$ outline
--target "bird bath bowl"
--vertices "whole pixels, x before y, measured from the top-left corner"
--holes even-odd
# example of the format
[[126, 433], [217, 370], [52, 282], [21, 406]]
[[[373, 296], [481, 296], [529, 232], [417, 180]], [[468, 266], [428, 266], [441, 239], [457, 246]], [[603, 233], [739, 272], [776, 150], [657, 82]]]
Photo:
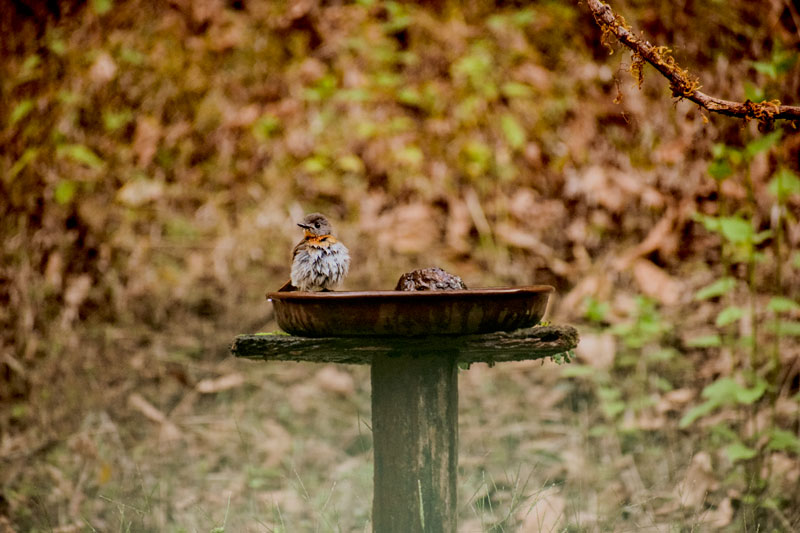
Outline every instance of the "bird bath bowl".
[[435, 291], [365, 291], [343, 292], [271, 292], [266, 297], [273, 302], [278, 325], [289, 334], [308, 337], [460, 335], [466, 335], [504, 331], [511, 331], [536, 325], [544, 314], [549, 296], [555, 289], [546, 285], [520, 287]]

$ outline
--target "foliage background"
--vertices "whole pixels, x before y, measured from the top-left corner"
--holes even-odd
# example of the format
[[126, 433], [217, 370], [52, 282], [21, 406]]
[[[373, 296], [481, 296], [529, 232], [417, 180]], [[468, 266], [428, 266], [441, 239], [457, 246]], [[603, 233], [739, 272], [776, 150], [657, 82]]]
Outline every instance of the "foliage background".
[[[740, 148], [760, 137], [755, 125], [707, 115], [685, 102], [672, 102], [664, 82], [647, 68], [641, 89], [628, 73], [630, 54], [604, 43], [585, 5], [567, 2], [315, 2], [93, 0], [3, 4], [0, 118], [0, 247], [0, 526], [22, 531], [123, 530], [363, 530], [369, 518], [371, 474], [368, 374], [365, 369], [231, 362], [226, 347], [236, 333], [276, 328], [262, 294], [284, 282], [301, 214], [317, 210], [330, 214], [354, 257], [349, 289], [388, 288], [406, 270], [437, 264], [463, 277], [469, 286], [550, 283], [558, 289], [550, 319], [584, 324], [578, 371], [536, 363], [462, 372], [461, 501], [463, 530], [660, 529], [674, 524], [783, 529], [799, 523], [797, 448], [762, 455], [768, 487], [758, 491], [759, 510], [749, 513], [752, 473], [720, 450], [717, 426], [729, 423], [744, 436], [760, 407], [722, 409], [701, 426], [678, 427], [704, 386], [741, 368], [735, 346], [699, 346], [691, 340], [716, 330], [715, 319], [725, 301], [692, 299], [696, 290], [729, 273], [745, 280], [746, 268], [727, 256], [721, 238], [691, 215], [743, 209], [755, 230], [771, 228], [776, 206], [767, 186], [779, 168], [797, 172], [800, 138], [789, 124], [775, 145], [756, 154], [747, 168], [753, 194], [742, 180], [714, 181], [707, 170], [717, 144]], [[626, 2], [613, 6], [652, 41], [671, 46], [678, 61], [700, 77], [706, 93], [735, 100], [768, 98], [796, 104], [800, 88], [798, 3], [786, 1]], [[781, 294], [797, 301], [800, 282], [798, 251], [800, 198], [787, 197], [784, 253], [766, 240], [752, 281], [755, 295]], [[770, 424], [798, 434], [798, 337], [789, 335], [778, 340], [780, 371], [769, 406]], [[746, 336], [753, 323], [745, 315], [727, 333]]]

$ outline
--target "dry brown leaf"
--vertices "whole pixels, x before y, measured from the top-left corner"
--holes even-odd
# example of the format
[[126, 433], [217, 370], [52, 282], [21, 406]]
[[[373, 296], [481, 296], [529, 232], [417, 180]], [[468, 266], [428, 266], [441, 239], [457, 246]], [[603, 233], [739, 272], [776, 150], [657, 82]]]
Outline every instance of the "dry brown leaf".
[[204, 379], [197, 383], [195, 389], [199, 392], [205, 394], [210, 394], [232, 389], [240, 386], [245, 383], [245, 377], [240, 373], [230, 373], [214, 379]]
[[377, 227], [385, 228], [377, 237], [380, 245], [385, 248], [390, 248], [399, 253], [422, 253], [431, 248], [439, 240], [439, 229], [440, 225], [436, 213], [429, 205], [422, 203], [413, 203], [400, 206], [381, 216]]
[[47, 287], [56, 291], [60, 291], [63, 280], [63, 262], [61, 254], [57, 251], [53, 251], [49, 256], [46, 264], [44, 276]]
[[82, 304], [88, 295], [92, 282], [91, 276], [87, 274], [82, 274], [78, 276], [70, 278], [67, 284], [67, 288], [64, 295], [65, 304], [69, 307], [77, 307]]
[[689, 388], [683, 388], [670, 391], [664, 394], [660, 399], [655, 409], [660, 413], [665, 413], [673, 411], [680, 411], [696, 397], [696, 390]]
[[458, 199], [454, 199], [448, 203], [449, 213], [445, 238], [447, 245], [456, 252], [462, 254], [470, 253], [471, 247], [469, 239], [469, 234], [473, 226], [468, 209], [464, 201]]
[[653, 431], [665, 428], [667, 425], [667, 418], [662, 414], [650, 409], [645, 409], [636, 413], [634, 421], [630, 427], [645, 431]]
[[785, 453], [771, 453], [768, 460], [763, 466], [762, 475], [764, 479], [771, 479], [775, 481], [777, 486], [780, 486], [785, 492], [789, 493], [796, 490], [797, 484], [800, 479], [800, 463], [795, 456], [790, 456]]
[[117, 194], [117, 200], [124, 205], [131, 207], [138, 207], [158, 199], [164, 194], [164, 186], [162, 182], [144, 178], [139, 178], [128, 182], [120, 188]]
[[613, 367], [615, 358], [616, 348], [616, 341], [614, 336], [610, 333], [600, 333], [582, 332], [579, 346], [576, 349], [576, 354], [579, 360], [599, 370], [607, 370]]
[[522, 521], [520, 532], [541, 533], [554, 532], [559, 531], [559, 526], [564, 516], [564, 511], [566, 507], [566, 501], [557, 489], [551, 488], [543, 491], [535, 496], [535, 501], [530, 508], [526, 507], [523, 508], [525, 514], [521, 517]]
[[292, 436], [280, 423], [269, 419], [262, 422], [261, 430], [264, 436], [259, 442], [260, 447], [266, 452], [267, 458], [263, 463], [264, 467], [269, 468], [278, 465], [291, 450], [292, 446]]
[[680, 503], [681, 507], [693, 509], [699, 509], [703, 507], [707, 494], [717, 488], [719, 484], [714, 474], [711, 456], [706, 452], [699, 452], [694, 455], [682, 481], [677, 486], [675, 490], [675, 495]]
[[615, 262], [614, 267], [618, 270], [624, 270], [636, 259], [657, 250], [661, 250], [663, 254], [668, 254], [677, 248], [677, 236], [674, 229], [678, 210], [670, 208], [665, 214], [650, 231], [644, 240], [634, 247], [625, 253]]
[[632, 267], [634, 278], [638, 285], [642, 293], [655, 299], [663, 305], [674, 305], [679, 302], [682, 289], [682, 285], [674, 278], [650, 261], [645, 259], [639, 259], [634, 262]]
[[[0, 533], [17, 533], [10, 521], [4, 516], [0, 516]], [[75, 530], [78, 531], [81, 526], [77, 526]]]
[[537, 211], [537, 193], [529, 188], [521, 188], [515, 191], [509, 202], [509, 210], [514, 217], [521, 221], [528, 221]]
[[156, 153], [162, 130], [161, 125], [155, 118], [148, 116], [140, 116], [137, 120], [133, 143], [133, 149], [137, 157], [137, 166], [144, 168], [150, 165]]
[[560, 310], [566, 313], [570, 316], [579, 316], [582, 311], [583, 302], [588, 297], [594, 297], [601, 301], [607, 301], [611, 294], [612, 281], [607, 270], [598, 272], [587, 275], [577, 283], [569, 293], [567, 293], [561, 301]]
[[499, 240], [505, 244], [514, 247], [529, 250], [538, 255], [546, 259], [547, 265], [553, 272], [561, 276], [569, 276], [573, 270], [568, 263], [558, 258], [554, 250], [533, 234], [507, 223], [498, 223], [496, 233]]
[[174, 440], [180, 438], [182, 433], [178, 427], [173, 423], [158, 409], [138, 393], [134, 392], [128, 398], [128, 405], [141, 413], [150, 420], [161, 425], [161, 431], [160, 435], [163, 440]]
[[355, 387], [353, 378], [349, 373], [339, 369], [334, 365], [326, 365], [316, 373], [315, 380], [320, 389], [329, 392], [346, 396], [352, 396], [355, 391]]
[[681, 161], [685, 156], [687, 145], [687, 137], [677, 137], [676, 139], [659, 145], [653, 152], [654, 160], [659, 163], [666, 164], [675, 164]]
[[703, 513], [701, 520], [706, 525], [714, 528], [715, 530], [723, 528], [727, 526], [732, 522], [734, 511], [731, 500], [730, 498], [724, 498], [715, 509]]
[[116, 74], [117, 70], [117, 65], [108, 52], [102, 51], [97, 57], [90, 68], [89, 73], [90, 78], [97, 84], [104, 84], [112, 80]]
[[465, 202], [473, 222], [480, 235], [491, 236], [492, 232], [491, 227], [487, 219], [479, 197], [473, 188], [469, 188], [465, 191], [464, 198]]
[[82, 274], [78, 276], [69, 278], [64, 295], [65, 304], [62, 312], [61, 323], [62, 327], [67, 327], [77, 318], [78, 310], [81, 305], [87, 298], [92, 285], [92, 279], [90, 275], [86, 274]]
[[584, 197], [590, 205], [598, 205], [613, 213], [620, 212], [627, 204], [629, 200], [614, 183], [608, 174], [608, 170], [595, 164], [579, 171], [572, 171], [568, 176], [565, 185], [565, 192], [568, 197]]

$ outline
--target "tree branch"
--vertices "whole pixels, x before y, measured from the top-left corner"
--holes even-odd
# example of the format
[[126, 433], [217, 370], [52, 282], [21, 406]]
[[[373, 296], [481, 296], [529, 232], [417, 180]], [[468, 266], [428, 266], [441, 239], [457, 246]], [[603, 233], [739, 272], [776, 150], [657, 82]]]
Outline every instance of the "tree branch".
[[649, 63], [665, 77], [669, 80], [673, 95], [679, 98], [685, 98], [712, 112], [734, 117], [756, 120], [767, 123], [777, 119], [800, 120], [800, 107], [783, 105], [778, 100], [755, 103], [748, 100], [742, 103], [720, 99], [706, 94], [698, 90], [700, 86], [699, 81], [677, 65], [668, 48], [663, 46], [656, 46], [636, 36], [622, 17], [614, 13], [610, 7], [599, 0], [587, 0], [588, 5], [597, 23], [603, 31], [604, 42], [610, 34], [633, 51], [632, 74], [638, 78], [641, 86], [644, 62]]

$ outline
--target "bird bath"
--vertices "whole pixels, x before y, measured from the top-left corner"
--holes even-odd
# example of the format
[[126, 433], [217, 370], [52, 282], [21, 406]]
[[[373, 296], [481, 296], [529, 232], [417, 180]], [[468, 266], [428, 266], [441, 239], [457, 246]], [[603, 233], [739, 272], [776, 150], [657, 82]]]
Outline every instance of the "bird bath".
[[574, 349], [579, 341], [577, 331], [569, 326], [535, 326], [542, 318], [552, 286], [530, 287], [442, 291], [280, 292], [266, 295], [273, 302], [279, 326], [293, 335], [239, 335], [230, 349], [235, 356], [270, 361], [298, 361], [371, 365], [373, 450], [374, 456], [373, 532], [378, 533], [455, 532], [457, 512], [458, 363], [488, 363], [545, 358]]

